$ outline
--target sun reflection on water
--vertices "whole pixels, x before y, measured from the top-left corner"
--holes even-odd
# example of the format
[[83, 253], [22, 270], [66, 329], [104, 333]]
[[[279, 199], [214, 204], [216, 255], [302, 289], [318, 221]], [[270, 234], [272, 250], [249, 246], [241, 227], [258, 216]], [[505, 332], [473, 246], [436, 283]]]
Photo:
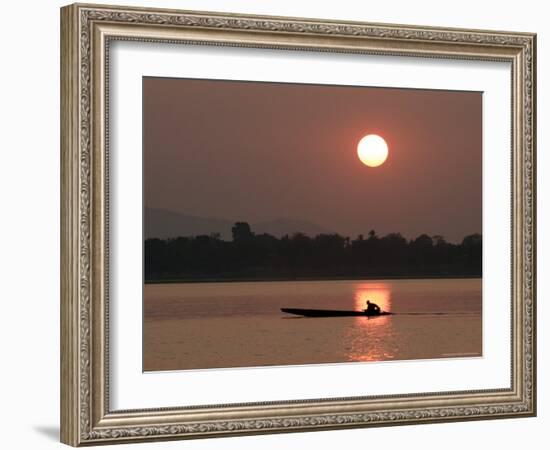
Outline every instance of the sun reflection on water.
[[[391, 312], [391, 291], [390, 286], [386, 283], [381, 282], [371, 283], [366, 282], [356, 285], [354, 297], [356, 310], [364, 310], [367, 306], [367, 300], [378, 305], [382, 311]], [[377, 320], [387, 320], [388, 316], [377, 317]]]
[[[351, 329], [347, 335], [348, 343], [348, 361], [376, 361], [393, 359], [394, 353], [389, 343], [392, 332], [391, 320], [391, 316], [381, 316], [377, 317], [355, 317], [354, 320], [356, 326]], [[382, 311], [392, 312], [392, 306], [391, 289], [389, 284], [382, 282], [365, 282], [356, 284], [354, 294], [355, 310], [365, 310], [367, 300], [378, 305]]]

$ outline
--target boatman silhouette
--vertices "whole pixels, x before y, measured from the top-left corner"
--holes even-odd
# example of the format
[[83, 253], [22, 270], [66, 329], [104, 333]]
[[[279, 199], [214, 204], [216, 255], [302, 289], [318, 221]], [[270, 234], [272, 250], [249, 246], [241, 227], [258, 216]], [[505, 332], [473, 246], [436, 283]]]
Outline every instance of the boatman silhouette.
[[366, 313], [369, 314], [380, 314], [381, 310], [379, 306], [369, 300], [367, 300], [366, 303], [367, 308], [365, 310]]

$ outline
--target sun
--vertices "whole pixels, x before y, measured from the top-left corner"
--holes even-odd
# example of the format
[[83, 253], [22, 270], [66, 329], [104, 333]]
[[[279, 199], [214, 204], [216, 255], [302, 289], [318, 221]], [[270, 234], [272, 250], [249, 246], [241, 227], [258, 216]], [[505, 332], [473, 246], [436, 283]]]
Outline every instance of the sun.
[[357, 146], [357, 150], [358, 156], [362, 163], [370, 167], [377, 167], [384, 163], [388, 156], [388, 146], [385, 140], [381, 137], [375, 134], [370, 134], [363, 137], [359, 142]]

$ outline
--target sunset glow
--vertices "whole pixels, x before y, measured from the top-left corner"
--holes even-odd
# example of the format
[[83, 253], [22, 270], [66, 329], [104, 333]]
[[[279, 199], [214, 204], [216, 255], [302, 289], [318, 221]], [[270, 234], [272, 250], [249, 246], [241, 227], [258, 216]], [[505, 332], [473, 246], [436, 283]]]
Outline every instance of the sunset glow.
[[363, 137], [359, 142], [357, 148], [358, 156], [362, 163], [370, 167], [377, 167], [384, 163], [388, 156], [388, 148], [387, 144], [383, 138], [375, 134], [371, 134]]
[[384, 311], [392, 311], [391, 298], [391, 292], [389, 284], [378, 282], [374, 283], [370, 282], [366, 282], [358, 285], [354, 294], [355, 304], [355, 310], [363, 310], [367, 307], [366, 302], [368, 300], [377, 304]]

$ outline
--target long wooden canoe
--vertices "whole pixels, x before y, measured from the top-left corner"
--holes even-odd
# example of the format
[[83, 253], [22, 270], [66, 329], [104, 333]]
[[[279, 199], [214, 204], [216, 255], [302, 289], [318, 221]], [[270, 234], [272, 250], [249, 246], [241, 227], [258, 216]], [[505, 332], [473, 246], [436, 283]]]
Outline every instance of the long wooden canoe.
[[392, 313], [383, 311], [379, 313], [368, 313], [364, 311], [346, 310], [336, 310], [314, 309], [288, 308], [281, 308], [281, 312], [297, 315], [308, 317], [338, 317], [357, 316], [374, 317], [384, 315], [391, 315]]

